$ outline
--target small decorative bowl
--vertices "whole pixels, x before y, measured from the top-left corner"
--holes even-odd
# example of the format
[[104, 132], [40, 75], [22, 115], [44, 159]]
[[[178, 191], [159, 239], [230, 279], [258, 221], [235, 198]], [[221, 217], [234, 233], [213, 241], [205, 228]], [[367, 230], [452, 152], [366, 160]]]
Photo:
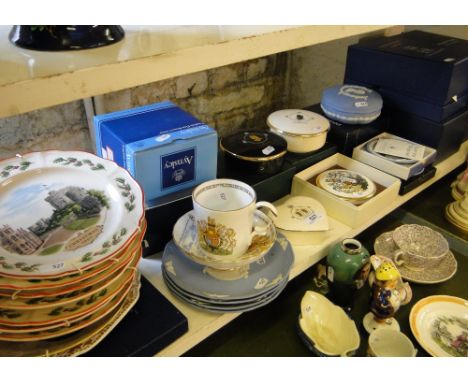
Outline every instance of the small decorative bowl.
[[298, 331], [301, 338], [308, 347], [317, 354], [321, 356], [349, 356], [354, 355], [360, 344], [360, 337], [355, 322], [348, 317], [342, 308], [335, 305], [322, 295], [312, 291], [307, 291], [301, 301], [301, 312], [298, 323]]
[[375, 120], [380, 116], [383, 103], [381, 96], [375, 91], [362, 86], [350, 85], [339, 85], [328, 88], [323, 91], [321, 99], [321, 107], [327, 117], [345, 124], [367, 124]]

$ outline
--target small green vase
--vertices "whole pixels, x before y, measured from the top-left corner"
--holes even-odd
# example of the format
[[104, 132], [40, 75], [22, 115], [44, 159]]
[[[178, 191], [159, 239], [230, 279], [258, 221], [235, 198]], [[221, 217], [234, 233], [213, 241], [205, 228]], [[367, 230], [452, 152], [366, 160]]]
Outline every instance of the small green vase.
[[370, 270], [369, 252], [367, 250], [358, 240], [348, 238], [337, 244], [332, 248], [327, 258], [327, 275], [329, 280], [333, 283], [339, 283], [353, 286], [358, 289], [364, 285]]

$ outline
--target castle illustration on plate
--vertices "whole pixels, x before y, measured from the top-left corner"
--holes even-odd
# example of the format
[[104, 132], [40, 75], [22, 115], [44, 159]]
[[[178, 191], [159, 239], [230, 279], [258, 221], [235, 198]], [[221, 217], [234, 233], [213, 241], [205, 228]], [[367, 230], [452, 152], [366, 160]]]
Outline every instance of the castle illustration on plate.
[[102, 209], [110, 207], [106, 196], [102, 191], [94, 190], [87, 190], [83, 187], [69, 186], [58, 190], [50, 191], [44, 201], [50, 204], [54, 210], [51, 216], [41, 218], [32, 225], [26, 228], [13, 228], [8, 224], [4, 224], [0, 229], [0, 246], [8, 252], [23, 255], [30, 255], [38, 252], [43, 255], [54, 253], [60, 250], [71, 237], [79, 237], [79, 243], [74, 243], [75, 249], [94, 240], [102, 230], [102, 226], [96, 226], [100, 219]]

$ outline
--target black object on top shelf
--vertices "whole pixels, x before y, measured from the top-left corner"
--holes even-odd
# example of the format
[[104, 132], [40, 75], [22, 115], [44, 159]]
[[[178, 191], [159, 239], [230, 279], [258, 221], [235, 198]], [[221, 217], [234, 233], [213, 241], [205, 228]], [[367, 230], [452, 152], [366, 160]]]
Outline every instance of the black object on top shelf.
[[86, 49], [99, 47], [113, 44], [123, 39], [125, 34], [123, 28], [117, 25], [39, 25], [35, 26], [27, 25], [15, 25], [10, 32], [9, 37], [10, 41], [17, 46], [23, 48], [42, 51], [60, 51]]

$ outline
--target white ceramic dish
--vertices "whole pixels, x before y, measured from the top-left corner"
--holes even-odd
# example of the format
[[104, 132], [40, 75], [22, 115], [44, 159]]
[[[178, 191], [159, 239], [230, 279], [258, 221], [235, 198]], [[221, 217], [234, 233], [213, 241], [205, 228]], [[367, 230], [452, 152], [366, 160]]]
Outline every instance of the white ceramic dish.
[[27, 154], [19, 158], [12, 158], [0, 162], [0, 220], [4, 222], [0, 230], [0, 273], [9, 277], [41, 278], [54, 277], [77, 273], [94, 266], [115, 255], [131, 241], [140, 230], [144, 216], [143, 195], [140, 187], [126, 171], [113, 162], [106, 160], [85, 152], [46, 151]]
[[322, 204], [313, 198], [305, 196], [291, 196], [278, 206], [277, 204], [277, 209], [278, 213], [277, 217], [272, 217], [274, 223], [276, 227], [284, 230], [291, 231], [309, 232], [318, 231], [325, 231], [329, 229], [327, 214]]
[[312, 291], [307, 291], [301, 301], [301, 315], [299, 319], [299, 324], [300, 328], [310, 341], [318, 352], [324, 355], [331, 356], [347, 356], [351, 355], [359, 348], [360, 342], [360, 337], [355, 322], [348, 317], [342, 308], [331, 303], [327, 298], [320, 294]]
[[433, 356], [440, 356], [444, 357], [453, 356], [468, 357], [468, 301], [457, 297], [441, 295], [427, 297], [420, 300], [412, 307], [409, 319], [412, 332], [415, 337], [420, 344], [427, 352]]
[[322, 116], [316, 113], [310, 111], [297, 109], [287, 109], [277, 111], [269, 115], [267, 119], [267, 124], [271, 131], [283, 137], [288, 142], [287, 150], [296, 153], [304, 153], [317, 150], [324, 146], [328, 132], [330, 128], [330, 124], [328, 120]]

